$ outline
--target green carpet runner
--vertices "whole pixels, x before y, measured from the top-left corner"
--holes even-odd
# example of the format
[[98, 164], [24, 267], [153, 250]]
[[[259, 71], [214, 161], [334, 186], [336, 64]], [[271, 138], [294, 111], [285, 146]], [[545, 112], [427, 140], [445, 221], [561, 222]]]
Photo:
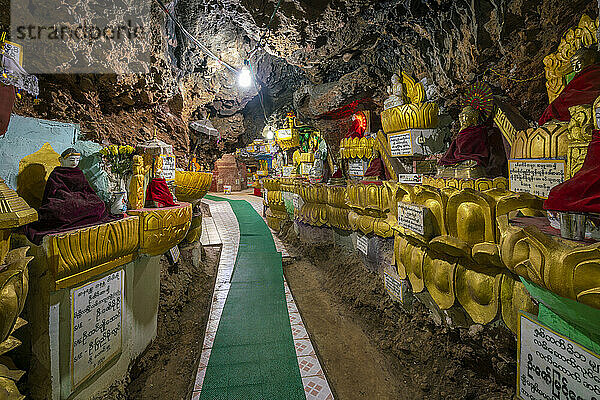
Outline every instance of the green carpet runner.
[[229, 202], [237, 218], [240, 230], [239, 248], [231, 280], [231, 285], [216, 334], [199, 399], [305, 399], [303, 387], [293, 342], [284, 289], [281, 253], [277, 252], [270, 231], [263, 220], [248, 202], [241, 200], [227, 200], [212, 196], [206, 196], [209, 200], [225, 201]]

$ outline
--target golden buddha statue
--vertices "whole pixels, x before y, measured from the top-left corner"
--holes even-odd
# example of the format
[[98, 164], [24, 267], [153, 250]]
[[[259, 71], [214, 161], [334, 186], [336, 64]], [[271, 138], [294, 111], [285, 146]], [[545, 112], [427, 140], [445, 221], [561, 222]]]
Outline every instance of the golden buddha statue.
[[558, 97], [551, 102], [542, 115], [538, 122], [540, 126], [551, 120], [568, 121], [572, 118], [568, 108], [573, 106], [585, 104], [592, 104], [597, 97], [600, 96], [600, 68], [598, 51], [593, 49], [582, 47], [576, 51], [570, 60], [572, 69], [575, 74], [573, 78], [563, 90]]
[[[485, 176], [485, 170], [478, 162], [476, 156], [482, 155], [485, 156], [487, 151], [484, 147], [485, 143], [481, 143], [481, 137], [477, 135], [477, 140], [474, 142], [470, 140], [462, 140], [461, 134], [468, 133], [469, 128], [477, 127], [479, 123], [479, 112], [470, 106], [466, 106], [462, 110], [458, 117], [460, 125], [460, 130], [457, 136], [454, 138], [450, 147], [444, 156], [439, 162], [437, 178], [457, 178], [461, 179], [478, 178]], [[477, 144], [478, 151], [474, 152], [473, 145]], [[469, 135], [470, 138], [474, 135]]]
[[492, 125], [490, 120], [485, 117], [490, 115], [493, 108], [493, 96], [490, 88], [486, 84], [479, 82], [472, 85], [467, 91], [465, 105], [459, 115], [460, 131], [454, 138], [448, 150], [438, 162], [438, 178], [476, 179], [483, 177], [494, 177], [506, 175], [507, 167], [507, 157], [500, 131]]

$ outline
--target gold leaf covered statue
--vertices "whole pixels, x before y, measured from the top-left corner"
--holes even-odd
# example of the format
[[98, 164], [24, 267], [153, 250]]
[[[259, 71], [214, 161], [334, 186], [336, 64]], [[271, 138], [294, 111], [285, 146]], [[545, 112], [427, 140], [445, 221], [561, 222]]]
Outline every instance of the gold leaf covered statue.
[[129, 186], [129, 203], [131, 209], [140, 209], [144, 207], [145, 199], [145, 192], [144, 188], [145, 184], [145, 176], [151, 166], [145, 166], [143, 156], [139, 155], [135, 155], [133, 158], [133, 166], [132, 170], [133, 174]]
[[487, 122], [485, 116], [489, 115], [493, 107], [493, 98], [490, 87], [481, 83], [476, 83], [467, 91], [465, 106], [459, 115], [460, 129], [458, 134], [453, 140], [448, 150], [438, 162], [439, 167], [438, 177], [445, 178], [456, 178], [463, 179], [499, 176], [504, 175], [506, 169], [507, 161], [501, 134], [498, 129]]
[[542, 115], [538, 122], [540, 126], [551, 120], [568, 121], [572, 118], [569, 111], [569, 107], [585, 104], [592, 104], [597, 97], [600, 96], [600, 70], [599, 55], [597, 51], [593, 49], [582, 47], [576, 51], [570, 60], [572, 69], [575, 75], [558, 97], [551, 102]]

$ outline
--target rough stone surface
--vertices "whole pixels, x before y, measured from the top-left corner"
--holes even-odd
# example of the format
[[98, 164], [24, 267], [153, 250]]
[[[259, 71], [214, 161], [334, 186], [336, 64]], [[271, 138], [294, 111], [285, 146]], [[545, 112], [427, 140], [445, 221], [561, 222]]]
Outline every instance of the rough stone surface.
[[[156, 127], [160, 138], [173, 144], [178, 155], [187, 155], [195, 148], [202, 160], [212, 164], [222, 154], [244, 145], [260, 134], [266, 117], [276, 111], [294, 108], [304, 122], [312, 123], [332, 138], [327, 141], [334, 146], [347, 126], [347, 111], [359, 107], [380, 110], [390, 76], [401, 67], [419, 80], [427, 79], [427, 94], [456, 119], [460, 94], [469, 83], [482, 79], [488, 81], [496, 94], [502, 96], [530, 120], [537, 119], [548, 102], [543, 76], [523, 83], [505, 78], [528, 79], [543, 73], [543, 57], [556, 49], [562, 34], [577, 23], [583, 12], [596, 18], [598, 6], [595, 0], [554, 1], [550, 0], [484, 0], [480, 1], [422, 0], [284, 0], [275, 14], [269, 30], [265, 28], [278, 0], [179, 0], [175, 9], [184, 26], [203, 43], [235, 68], [241, 68], [244, 59], [249, 58], [257, 79], [256, 85], [242, 91], [236, 84], [236, 76], [201, 52], [178, 32], [173, 63], [167, 55], [164, 34], [155, 35], [152, 63], [144, 75], [48, 75], [40, 77], [41, 103], [35, 106], [30, 98], [19, 101], [15, 111], [20, 114], [80, 123], [88, 138], [98, 142], [124, 143], [149, 139]], [[194, 146], [199, 139], [189, 132], [188, 123], [207, 114], [224, 136], [217, 146]], [[164, 15], [156, 8], [152, 16], [155, 32], [164, 32]], [[2, 25], [7, 26], [9, 16], [3, 15]], [[260, 48], [254, 52], [257, 43], [264, 33]]]

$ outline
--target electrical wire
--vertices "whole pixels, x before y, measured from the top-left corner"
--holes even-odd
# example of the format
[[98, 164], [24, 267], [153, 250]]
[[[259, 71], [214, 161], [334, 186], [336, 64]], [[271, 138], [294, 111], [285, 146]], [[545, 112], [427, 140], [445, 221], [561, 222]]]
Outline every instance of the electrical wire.
[[271, 23], [277, 11], [281, 4], [282, 0], [278, 0], [278, 2], [265, 28], [265, 30], [259, 39], [259, 40], [255, 46], [255, 47], [250, 53], [248, 57], [249, 58], [251, 58], [258, 49], [259, 48], [269, 29]]
[[200, 42], [184, 28], [182, 24], [172, 15], [161, 0], [155, 0], [164, 13], [179, 27], [184, 34], [186, 36], [195, 44], [207, 55], [231, 71], [231, 72], [238, 73], [239, 71], [221, 59]]

